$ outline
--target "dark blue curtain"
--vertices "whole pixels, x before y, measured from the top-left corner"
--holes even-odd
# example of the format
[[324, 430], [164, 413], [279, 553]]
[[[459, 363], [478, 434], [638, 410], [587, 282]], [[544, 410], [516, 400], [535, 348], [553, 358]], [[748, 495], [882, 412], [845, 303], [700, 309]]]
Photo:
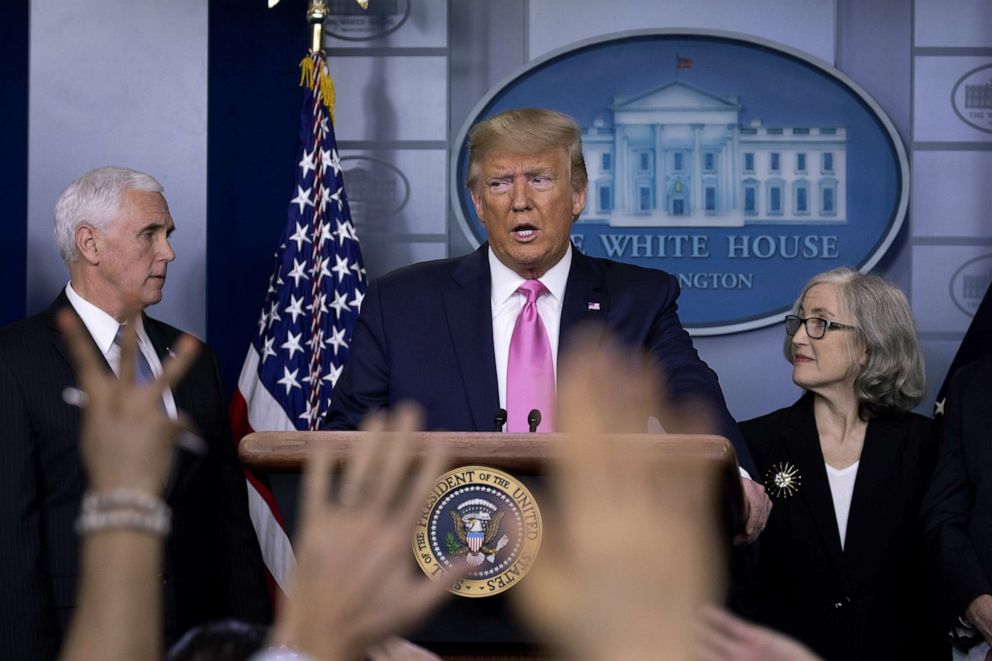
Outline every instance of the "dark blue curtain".
[[208, 342], [217, 352], [227, 395], [233, 389], [253, 333], [273, 265], [272, 258], [284, 226], [292, 191], [300, 93], [298, 64], [309, 46], [309, 26], [305, 17], [307, 0], [284, 0], [270, 11], [262, 0], [210, 0], [209, 15], [207, 324]]
[[4, 292], [0, 299], [0, 326], [24, 316], [26, 299], [27, 207], [29, 35], [29, 0], [4, 0], [0, 5], [0, 201], [3, 215], [0, 219], [4, 241], [8, 249], [0, 263], [0, 280]]

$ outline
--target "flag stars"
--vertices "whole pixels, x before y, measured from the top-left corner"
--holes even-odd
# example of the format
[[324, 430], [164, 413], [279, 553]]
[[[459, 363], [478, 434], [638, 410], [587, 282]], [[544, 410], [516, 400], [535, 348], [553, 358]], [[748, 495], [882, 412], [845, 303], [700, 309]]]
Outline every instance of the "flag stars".
[[261, 360], [261, 364], [265, 364], [266, 359], [270, 356], [275, 356], [277, 355], [273, 348], [274, 340], [275, 338], [270, 336], [264, 339], [263, 344]]
[[322, 315], [327, 313], [328, 309], [326, 303], [326, 294], [322, 292], [314, 299], [314, 302], [307, 306], [307, 310], [316, 315]]
[[302, 308], [304, 300], [303, 296], [298, 299], [295, 295], [291, 294], [291, 300], [289, 305], [284, 310], [284, 312], [292, 316], [292, 320], [293, 324], [296, 324], [299, 316], [305, 314]]
[[334, 310], [336, 315], [336, 319], [340, 319], [341, 315], [348, 307], [347, 298], [347, 294], [335, 290], [334, 295], [334, 301], [329, 305]]
[[301, 252], [303, 243], [312, 243], [311, 239], [305, 235], [306, 229], [300, 222], [296, 222], [296, 231], [289, 239], [297, 244], [297, 252]]
[[297, 379], [299, 369], [293, 370], [291, 373], [288, 368], [284, 366], [284, 376], [276, 382], [280, 385], [283, 385], [286, 389], [286, 396], [290, 393], [293, 388], [303, 389]]
[[308, 340], [307, 344], [311, 351], [311, 352], [316, 353], [319, 349], [323, 342], [324, 335], [322, 329], [315, 334]]
[[298, 192], [296, 197], [291, 200], [291, 204], [297, 204], [299, 207], [299, 213], [302, 214], [306, 206], [313, 207], [313, 202], [310, 198], [312, 187], [305, 189], [298, 185]]
[[343, 327], [332, 330], [331, 337], [327, 340], [327, 346], [333, 346], [335, 354], [337, 357], [339, 348], [347, 349], [349, 345], [344, 338], [346, 328]]
[[292, 425], [299, 429], [317, 429], [330, 407], [332, 391], [343, 376], [344, 367], [340, 364], [349, 353], [351, 327], [364, 298], [368, 277], [362, 264], [355, 222], [348, 216], [348, 198], [343, 181], [343, 161], [333, 141], [334, 128], [330, 118], [315, 103], [310, 124], [304, 127], [311, 141], [297, 152], [296, 181], [289, 205], [289, 215], [280, 246], [275, 255], [276, 267], [267, 283], [268, 289], [258, 322], [257, 349], [260, 364], [266, 365], [257, 375], [280, 401]]
[[351, 222], [338, 220], [336, 221], [337, 227], [337, 234], [341, 240], [357, 240], [357, 237], [355, 233], [354, 227]]
[[356, 309], [356, 311], [360, 310], [362, 304], [364, 299], [364, 293], [357, 288], [355, 291], [353, 300], [349, 304]]
[[312, 151], [308, 152], [304, 149], [304, 154], [302, 159], [298, 165], [299, 165], [302, 170], [302, 177], [306, 178], [310, 170], [314, 170], [316, 167], [316, 163], [315, 158], [317, 149], [316, 148]]
[[331, 231], [329, 223], [321, 223], [319, 227], [319, 239], [321, 247], [327, 241], [332, 240], [334, 237], [333, 232]]
[[308, 423], [312, 423], [316, 419], [319, 412], [319, 405], [313, 405], [308, 401], [305, 402], [306, 410], [301, 414], [298, 417], [307, 421]]
[[334, 167], [334, 163], [340, 161], [337, 161], [337, 155], [335, 151], [332, 158], [332, 150], [328, 149], [321, 149], [320, 152], [321, 164], [325, 167]]
[[306, 265], [306, 261], [301, 262], [293, 258], [293, 269], [286, 275], [294, 280], [294, 287], [299, 287], [299, 279], [309, 279], [309, 276], [304, 271]]
[[327, 374], [322, 379], [330, 382], [332, 388], [335, 386], [343, 371], [343, 365], [338, 366], [332, 365], [329, 366], [329, 370]]
[[351, 277], [350, 267], [346, 258], [335, 255], [336, 266], [331, 270], [338, 275], [339, 281], [343, 282], [347, 277]]
[[328, 269], [327, 266], [329, 262], [329, 258], [325, 257], [326, 258], [321, 259], [319, 265], [319, 273], [318, 278], [331, 277], [331, 273]]
[[282, 318], [278, 314], [278, 301], [273, 300], [271, 304], [270, 309], [268, 315], [268, 327], [270, 328], [276, 321], [280, 321]]
[[319, 190], [317, 196], [319, 199], [319, 205], [322, 212], [326, 212], [327, 206], [332, 198], [328, 188], [322, 186]]
[[286, 349], [289, 353], [290, 361], [298, 350], [301, 354], [304, 350], [300, 344], [300, 340], [302, 336], [302, 332], [294, 335], [292, 332], [287, 332], [287, 341], [281, 345], [281, 348]]
[[362, 267], [358, 261], [354, 261], [351, 266], [352, 270], [355, 272], [356, 276], [359, 281], [363, 281], [366, 275], [366, 271], [364, 267]]

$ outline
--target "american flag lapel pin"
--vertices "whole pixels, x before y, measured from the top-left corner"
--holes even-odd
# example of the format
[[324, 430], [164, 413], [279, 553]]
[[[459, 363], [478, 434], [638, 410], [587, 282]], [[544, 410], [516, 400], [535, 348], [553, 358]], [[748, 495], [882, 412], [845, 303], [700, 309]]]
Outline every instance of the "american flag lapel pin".
[[591, 311], [598, 311], [602, 308], [600, 308], [600, 303], [598, 302], [589, 302], [588, 305], [587, 309]]

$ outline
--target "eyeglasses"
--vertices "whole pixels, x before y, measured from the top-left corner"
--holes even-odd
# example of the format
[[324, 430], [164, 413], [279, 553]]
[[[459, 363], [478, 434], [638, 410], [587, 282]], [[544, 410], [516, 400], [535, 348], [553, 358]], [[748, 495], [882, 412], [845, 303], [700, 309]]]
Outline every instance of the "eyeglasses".
[[794, 336], [798, 331], [801, 325], [805, 325], [806, 332], [809, 338], [814, 339], [822, 339], [828, 329], [832, 329], [851, 330], [857, 327], [817, 317], [804, 318], [794, 315], [787, 315], [785, 319], [786, 332], [789, 337]]

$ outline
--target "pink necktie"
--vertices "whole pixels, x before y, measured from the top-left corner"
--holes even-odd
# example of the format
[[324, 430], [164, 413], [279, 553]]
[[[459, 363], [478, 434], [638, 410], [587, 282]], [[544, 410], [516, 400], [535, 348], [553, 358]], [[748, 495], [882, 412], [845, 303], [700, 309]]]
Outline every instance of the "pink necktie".
[[541, 421], [536, 431], [549, 432], [554, 430], [555, 381], [550, 342], [536, 305], [537, 297], [549, 292], [539, 280], [528, 280], [516, 290], [527, 298], [517, 318], [511, 338], [509, 350], [506, 397], [508, 417], [507, 432], [529, 432], [528, 415], [534, 409], [540, 411]]

